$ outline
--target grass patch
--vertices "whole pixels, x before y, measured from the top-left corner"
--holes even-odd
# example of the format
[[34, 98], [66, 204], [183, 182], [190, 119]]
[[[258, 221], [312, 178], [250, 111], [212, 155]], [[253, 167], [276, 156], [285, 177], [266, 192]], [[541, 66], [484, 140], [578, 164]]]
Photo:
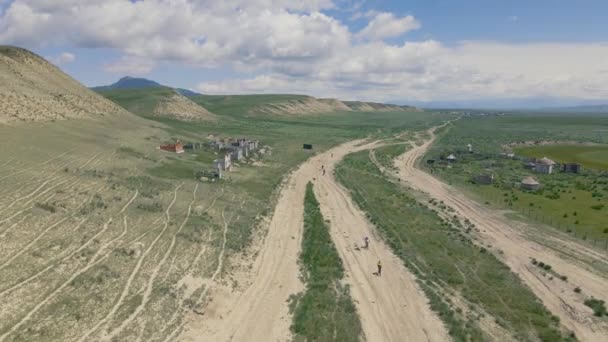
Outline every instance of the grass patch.
[[362, 333], [361, 324], [347, 286], [340, 285], [340, 281], [344, 275], [342, 262], [333, 243], [327, 226], [320, 211], [319, 204], [315, 196], [312, 183], [308, 183], [305, 196], [304, 225], [301, 260], [307, 287], [304, 295], [292, 298], [291, 303], [295, 303], [295, 311], [292, 329], [296, 335], [295, 341], [357, 341], [361, 339]]
[[395, 169], [394, 162], [393, 162], [395, 158], [404, 153], [409, 149], [409, 145], [403, 144], [397, 145], [392, 145], [381, 147], [375, 150], [375, 154], [378, 161], [381, 165], [388, 169]]
[[192, 164], [177, 160], [171, 160], [173, 161], [163, 163], [159, 166], [154, 167], [147, 170], [150, 175], [161, 178], [168, 179], [188, 179], [192, 180], [195, 178], [195, 174], [196, 168]]
[[541, 157], [546, 156], [560, 163], [573, 162], [579, 163], [584, 167], [595, 169], [599, 169], [608, 170], [608, 146], [604, 145], [570, 145], [556, 144], [554, 145], [549, 145], [526, 147], [517, 148], [515, 152], [523, 156], [530, 157]]
[[336, 170], [337, 177], [350, 191], [355, 202], [368, 213], [369, 220], [376, 225], [394, 251], [415, 275], [430, 300], [432, 309], [437, 312], [448, 328], [450, 334], [455, 341], [483, 340], [489, 338], [481, 332], [476, 321], [459, 314], [441, 294], [444, 288], [457, 290], [465, 300], [478, 306], [495, 318], [497, 323], [513, 333], [517, 340], [532, 340], [559, 341], [569, 339], [561, 335], [558, 325], [550, 314], [528, 288], [522, 284], [516, 275], [490, 253], [476, 246], [464, 232], [445, 221], [423, 204], [418, 202], [404, 189], [384, 178], [369, 159], [367, 151], [348, 155]]
[[594, 315], [598, 317], [607, 316], [608, 316], [608, 312], [606, 308], [605, 303], [603, 300], [599, 300], [594, 298], [589, 299], [585, 300], [584, 304], [591, 308], [594, 312]]
[[36, 202], [35, 205], [35, 207], [40, 209], [51, 213], [55, 213], [57, 210], [55, 206], [51, 204], [45, 203]]

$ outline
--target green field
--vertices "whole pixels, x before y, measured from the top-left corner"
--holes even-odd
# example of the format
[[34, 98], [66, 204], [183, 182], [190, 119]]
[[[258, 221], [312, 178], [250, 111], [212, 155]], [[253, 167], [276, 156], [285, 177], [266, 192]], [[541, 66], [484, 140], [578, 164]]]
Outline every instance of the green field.
[[579, 163], [586, 168], [608, 170], [608, 146], [602, 145], [565, 145], [557, 144], [555, 145], [550, 145], [523, 147], [519, 147], [514, 150], [517, 154], [528, 157], [540, 157], [545, 156], [550, 158], [559, 163]]
[[[368, 215], [369, 219], [379, 230], [396, 255], [401, 258], [410, 271], [415, 274], [430, 303], [432, 309], [437, 312], [448, 328], [451, 336], [455, 341], [475, 341], [492, 340], [481, 327], [483, 323], [487, 329], [488, 320], [518, 340], [532, 341], [536, 340], [549, 341], [569, 340], [569, 337], [562, 337], [559, 328], [558, 319], [550, 314], [527, 287], [521, 283], [517, 276], [491, 253], [473, 243], [470, 233], [471, 227], [465, 227], [456, 220], [447, 222], [415, 198], [412, 194], [382, 174], [369, 158], [366, 151], [348, 155], [335, 171], [339, 180], [349, 190], [354, 200]], [[378, 149], [375, 154], [393, 154], [393, 149]]]
[[[438, 139], [424, 158], [434, 159], [454, 153], [459, 160], [449, 167], [438, 163], [433, 169], [435, 175], [477, 197], [482, 202], [502, 208], [512, 209], [534, 222], [538, 222], [587, 241], [605, 249], [608, 236], [608, 176], [600, 170], [583, 167], [583, 173], [577, 174], [556, 172], [551, 175], [538, 174], [522, 167], [526, 158], [547, 156], [557, 161], [580, 162], [595, 157], [591, 165], [596, 167], [607, 160], [604, 154], [608, 136], [600, 133], [608, 129], [608, 116], [580, 116], [576, 118], [543, 114], [515, 114], [504, 116], [466, 117], [453, 123], [439, 132]], [[583, 143], [593, 143], [602, 145], [547, 145], [515, 148], [516, 159], [508, 159], [500, 154], [510, 150], [506, 145], [537, 141], [573, 141]], [[541, 184], [541, 190], [534, 192], [522, 191], [519, 186], [522, 178], [533, 175]], [[492, 173], [496, 179], [492, 186], [471, 184], [475, 175]], [[472, 144], [474, 153], [467, 153], [466, 144]]]
[[315, 196], [312, 183], [307, 183], [304, 207], [304, 220], [302, 250], [300, 258], [306, 289], [302, 294], [294, 296], [290, 305], [294, 307], [294, 313], [292, 329], [295, 334], [294, 341], [342, 341], [346, 342], [359, 341], [363, 335], [361, 324], [353, 301], [350, 295], [348, 285], [343, 285], [344, 269], [342, 262], [330, 235], [329, 228], [321, 213], [318, 202]]

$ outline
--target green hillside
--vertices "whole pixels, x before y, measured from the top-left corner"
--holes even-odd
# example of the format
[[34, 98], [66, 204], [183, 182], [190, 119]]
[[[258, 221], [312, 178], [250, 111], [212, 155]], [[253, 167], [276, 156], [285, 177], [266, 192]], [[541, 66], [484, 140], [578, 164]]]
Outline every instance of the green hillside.
[[112, 90], [98, 90], [97, 92], [112, 101], [118, 104], [129, 111], [136, 114], [143, 116], [151, 115], [155, 108], [161, 101], [169, 98], [175, 94], [175, 92], [172, 88], [166, 87], [148, 88], [114, 89]]
[[212, 112], [218, 114], [222, 114], [234, 116], [244, 116], [250, 111], [257, 107], [288, 102], [286, 101], [303, 100], [310, 97], [303, 95], [277, 94], [255, 94], [253, 95], [202, 95], [189, 97], [191, 100], [196, 103], [203, 106]]

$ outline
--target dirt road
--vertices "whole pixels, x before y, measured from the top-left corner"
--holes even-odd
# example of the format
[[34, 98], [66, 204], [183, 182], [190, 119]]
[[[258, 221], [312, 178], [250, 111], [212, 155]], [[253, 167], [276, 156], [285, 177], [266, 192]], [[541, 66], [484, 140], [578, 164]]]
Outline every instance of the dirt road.
[[[432, 144], [435, 137], [431, 130], [431, 139], [420, 146], [415, 146], [396, 160], [400, 178], [414, 188], [427, 193], [433, 198], [442, 201], [448, 206], [452, 207], [459, 214], [468, 219], [480, 229], [480, 238], [484, 243], [492, 246], [492, 250], [502, 252], [496, 254], [521, 278], [552, 313], [558, 316], [565, 327], [574, 332], [582, 341], [608, 341], [608, 323], [593, 316], [591, 309], [584, 305], [583, 301], [590, 296], [607, 300], [608, 279], [584, 263], [561, 257], [558, 252], [526, 238], [523, 231], [535, 228], [506, 218], [502, 212], [488, 208], [466, 197], [453, 188], [415, 167], [417, 160], [423, 156]], [[553, 270], [568, 277], [567, 282], [543, 276], [537, 267], [531, 265], [531, 257], [552, 266]], [[574, 242], [564, 240], [559, 243], [570, 250], [585, 250], [585, 246], [573, 246]], [[580, 252], [580, 256], [586, 258], [593, 257], [593, 253]], [[598, 255], [594, 262], [604, 262], [605, 256]], [[580, 286], [582, 293], [577, 295], [573, 290], [576, 286]], [[551, 237], [553, 245], [556, 237]]]
[[[311, 158], [290, 175], [283, 187], [266, 235], [251, 269], [236, 277], [241, 281], [248, 284], [241, 292], [229, 286], [216, 286], [212, 291], [212, 301], [202, 310], [201, 315], [192, 315], [179, 341], [288, 341], [292, 337], [290, 331], [291, 317], [288, 311], [288, 299], [290, 295], [303, 291], [305, 287], [299, 279], [300, 269], [298, 265], [303, 225], [303, 205], [306, 183], [312, 180], [324, 215], [331, 220], [331, 232], [346, 269], [346, 282], [350, 284], [367, 341], [444, 341], [449, 339], [441, 322], [433, 315], [422, 292], [417, 287], [413, 276], [379, 239], [374, 239], [375, 233], [363, 214], [355, 207], [345, 190], [338, 185], [331, 174], [336, 163], [345, 155], [354, 151], [372, 148], [374, 144], [361, 145], [361, 141], [352, 141]], [[371, 239], [370, 250], [355, 250], [354, 242], [359, 244], [366, 235]], [[381, 277], [375, 276], [376, 264], [379, 259], [383, 262], [383, 273]], [[321, 166], [326, 167], [326, 175], [322, 174]]]

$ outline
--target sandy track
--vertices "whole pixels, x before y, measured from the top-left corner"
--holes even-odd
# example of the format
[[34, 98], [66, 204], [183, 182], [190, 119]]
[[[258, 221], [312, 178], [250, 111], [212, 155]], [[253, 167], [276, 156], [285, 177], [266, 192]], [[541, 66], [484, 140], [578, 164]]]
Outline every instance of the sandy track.
[[[287, 341], [291, 339], [290, 325], [291, 321], [287, 303], [289, 296], [305, 290], [299, 278], [300, 272], [298, 261], [300, 251], [303, 225], [303, 202], [307, 182], [316, 178], [316, 185], [320, 190], [319, 196], [324, 212], [332, 217], [332, 235], [344, 261], [347, 277], [346, 281], [351, 284], [365, 333], [369, 341], [443, 341], [448, 339], [443, 326], [432, 314], [422, 293], [417, 289], [413, 277], [381, 241], [374, 241], [369, 251], [361, 252], [353, 250], [353, 241], [343, 235], [345, 230], [356, 239], [365, 235], [372, 236], [372, 228], [367, 222], [363, 213], [354, 206], [346, 192], [337, 185], [330, 172], [321, 176], [321, 165], [331, 169], [345, 155], [353, 151], [373, 148], [375, 144], [363, 144], [359, 141], [353, 141], [311, 158], [290, 175], [284, 184], [264, 241], [249, 274], [249, 285], [242, 291], [233, 291], [227, 286], [214, 289], [212, 300], [202, 312], [203, 316], [192, 316], [179, 341]], [[382, 259], [387, 274], [380, 278], [373, 275], [378, 258]]]
[[[417, 286], [415, 278], [406, 268], [403, 263], [380, 238], [372, 224], [368, 222], [366, 216], [353, 202], [348, 191], [339, 184], [332, 175], [335, 166], [348, 151], [340, 150], [332, 158], [330, 153], [315, 161], [320, 170], [322, 164], [327, 171], [325, 177], [320, 177], [314, 182], [315, 190], [324, 218], [330, 220], [332, 238], [344, 263], [347, 276], [346, 280], [351, 286], [351, 292], [361, 318], [363, 329], [368, 341], [448, 341], [449, 337], [443, 324], [430, 309], [428, 301], [421, 289]], [[381, 277], [374, 276], [378, 259], [382, 261], [383, 273]], [[360, 249], [365, 235], [371, 238], [369, 250]], [[368, 148], [363, 146], [354, 150]]]
[[[420, 146], [415, 146], [396, 160], [401, 178], [414, 188], [427, 193], [433, 198], [440, 200], [477, 226], [481, 231], [479, 236], [482, 241], [501, 251], [503, 254], [497, 254], [532, 290], [535, 294], [553, 314], [559, 316], [563, 325], [576, 333], [577, 337], [585, 341], [608, 341], [608, 324], [593, 317], [592, 310], [583, 304], [585, 297], [592, 296], [605, 300], [608, 287], [608, 278], [602, 276], [583, 263], [562, 258], [558, 252], [528, 239], [524, 235], [525, 229], [534, 230], [535, 228], [507, 219], [502, 212], [485, 207], [461, 194], [455, 189], [415, 167], [417, 160], [423, 156], [434, 141], [434, 134], [430, 131], [432, 138]], [[557, 280], [550, 280], [540, 274], [536, 267], [531, 266], [531, 258], [535, 258], [551, 265], [553, 269], [560, 274], [568, 276], [568, 283]], [[577, 294], [572, 290], [577, 286], [581, 287], [583, 294]], [[563, 246], [572, 246], [573, 241], [562, 241]], [[594, 253], [579, 253], [586, 258]], [[586, 250], [585, 246], [579, 245], [577, 250]], [[603, 257], [593, 261], [602, 262]], [[551, 237], [553, 244], [556, 238]]]

